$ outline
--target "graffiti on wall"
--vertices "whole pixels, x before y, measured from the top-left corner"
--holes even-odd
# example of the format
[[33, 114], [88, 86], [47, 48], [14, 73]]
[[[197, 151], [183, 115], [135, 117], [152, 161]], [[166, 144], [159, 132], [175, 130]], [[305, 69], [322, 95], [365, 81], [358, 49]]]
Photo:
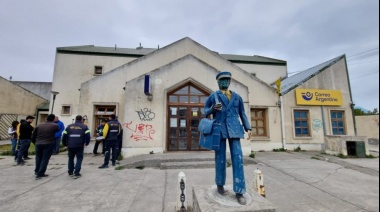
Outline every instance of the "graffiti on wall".
[[143, 109], [138, 110], [140, 111], [136, 111], [141, 121], [152, 121], [155, 117], [155, 113], [150, 110], [151, 109], [145, 108]]
[[312, 128], [313, 130], [318, 132], [323, 126], [323, 124], [322, 120], [318, 119], [314, 119], [312, 123]]
[[128, 123], [124, 123], [124, 125], [128, 130], [132, 132], [130, 138], [134, 139], [135, 141], [139, 141], [143, 140], [146, 141], [150, 140], [154, 140], [152, 136], [155, 132], [153, 126], [154, 125], [141, 123], [137, 124], [133, 124], [132, 121]]

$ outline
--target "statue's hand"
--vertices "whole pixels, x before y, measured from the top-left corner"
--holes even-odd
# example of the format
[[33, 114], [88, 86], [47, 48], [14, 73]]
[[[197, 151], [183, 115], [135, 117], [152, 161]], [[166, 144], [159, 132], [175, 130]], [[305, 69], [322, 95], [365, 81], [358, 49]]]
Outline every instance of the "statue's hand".
[[251, 130], [248, 130], [248, 136], [247, 140], [249, 140], [253, 138], [253, 135]]
[[222, 110], [222, 105], [223, 104], [219, 103], [215, 105], [214, 105], [213, 109], [216, 110], [220, 110], [218, 111]]

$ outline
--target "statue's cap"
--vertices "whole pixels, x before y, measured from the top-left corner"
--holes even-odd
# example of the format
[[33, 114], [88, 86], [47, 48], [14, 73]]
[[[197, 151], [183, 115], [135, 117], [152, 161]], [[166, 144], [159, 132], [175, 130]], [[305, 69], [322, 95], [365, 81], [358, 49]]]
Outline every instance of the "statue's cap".
[[218, 80], [222, 78], [231, 78], [232, 74], [231, 73], [226, 71], [221, 71], [223, 72], [218, 73], [216, 77], [216, 80]]

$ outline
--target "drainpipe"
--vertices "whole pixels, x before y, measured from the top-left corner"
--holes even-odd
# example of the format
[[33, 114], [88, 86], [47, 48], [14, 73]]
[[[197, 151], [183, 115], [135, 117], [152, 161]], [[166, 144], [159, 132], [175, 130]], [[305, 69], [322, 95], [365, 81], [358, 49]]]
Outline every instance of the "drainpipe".
[[280, 98], [280, 102], [281, 114], [281, 119], [282, 135], [282, 148], [285, 149], [285, 143], [286, 145], [285, 136], [285, 131], [284, 116], [283, 97], [281, 94]]
[[325, 107], [321, 106], [322, 119], [322, 123], [324, 134], [325, 137], [326, 135], [326, 130], [325, 121], [324, 108]]

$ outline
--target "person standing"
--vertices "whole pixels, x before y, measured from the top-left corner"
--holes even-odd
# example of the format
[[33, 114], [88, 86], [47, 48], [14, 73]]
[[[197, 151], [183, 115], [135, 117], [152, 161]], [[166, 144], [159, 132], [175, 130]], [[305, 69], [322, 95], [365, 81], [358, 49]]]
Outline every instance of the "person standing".
[[[91, 137], [90, 135], [90, 131], [87, 126], [83, 122], [83, 118], [81, 115], [77, 115], [75, 119], [75, 123], [68, 125], [66, 129], [64, 130], [62, 140], [63, 145], [68, 147], [68, 172], [69, 176], [71, 176], [75, 179], [81, 177], [81, 166], [83, 159], [84, 147], [88, 145], [90, 141]], [[76, 164], [74, 164], [74, 159], [76, 156]]]
[[[236, 194], [237, 201], [242, 205], [246, 205], [246, 201], [243, 195], [246, 191], [244, 173], [244, 168], [242, 151], [240, 142], [240, 138], [244, 138], [244, 130], [249, 133], [249, 138], [251, 135], [251, 127], [245, 112], [242, 98], [235, 92], [228, 90], [231, 80], [231, 72], [220, 72], [216, 77], [218, 84], [220, 90], [216, 91], [217, 96], [220, 100], [218, 105], [216, 102], [214, 93], [210, 95], [206, 101], [204, 109], [205, 109], [205, 115], [208, 116], [212, 114], [221, 124], [221, 132], [220, 149], [215, 151], [215, 164], [216, 176], [215, 180], [217, 187], [218, 194], [225, 195], [224, 187], [226, 179], [226, 141], [228, 138], [230, 150], [233, 172], [233, 190]], [[240, 116], [241, 124], [239, 118]]]
[[11, 143], [12, 147], [11, 152], [12, 150], [12, 155], [16, 156], [16, 149], [18, 137], [17, 132], [17, 127], [19, 123], [17, 120], [15, 121], [13, 121], [10, 128], [8, 129], [8, 133], [11, 137]]
[[62, 121], [60, 121], [58, 116], [56, 116], [54, 120], [54, 123], [58, 125], [59, 127], [59, 131], [55, 133], [54, 144], [53, 155], [57, 155], [59, 152], [60, 145], [61, 141], [62, 133], [64, 131], [65, 127]]
[[36, 156], [35, 163], [35, 170], [36, 180], [40, 179], [49, 175], [45, 174], [51, 156], [53, 152], [54, 144], [54, 139], [55, 133], [59, 131], [58, 125], [54, 123], [55, 115], [53, 114], [49, 114], [46, 119], [46, 122], [37, 125], [33, 132], [32, 141], [35, 145], [35, 152]]
[[104, 118], [101, 122], [101, 124], [97, 127], [96, 132], [96, 136], [95, 143], [93, 151], [94, 156], [97, 156], [98, 152], [97, 153], [99, 145], [99, 144], [103, 142], [102, 149], [102, 154], [104, 154], [105, 146], [103, 141], [105, 140], [100, 138], [104, 137], [103, 136], [103, 130], [106, 123], [106, 121]]
[[[28, 150], [30, 146], [31, 140], [32, 135], [34, 128], [31, 124], [35, 118], [35, 117], [32, 116], [30, 115], [26, 117], [26, 121], [18, 125], [19, 139], [19, 143], [20, 147], [18, 152], [17, 155], [17, 165], [24, 165], [25, 161], [24, 161], [25, 158], [25, 160], [30, 159], [27, 155]], [[24, 159], [23, 160], [23, 155], [24, 157]]]
[[112, 149], [112, 166], [115, 166], [116, 162], [116, 149], [118, 137], [121, 131], [121, 124], [116, 120], [116, 116], [114, 114], [110, 116], [110, 118], [109, 122], [105, 124], [105, 126], [103, 130], [104, 144], [106, 145], [105, 150], [105, 157], [103, 165], [98, 168], [101, 169], [108, 168], [108, 166], [110, 158], [110, 152]]

